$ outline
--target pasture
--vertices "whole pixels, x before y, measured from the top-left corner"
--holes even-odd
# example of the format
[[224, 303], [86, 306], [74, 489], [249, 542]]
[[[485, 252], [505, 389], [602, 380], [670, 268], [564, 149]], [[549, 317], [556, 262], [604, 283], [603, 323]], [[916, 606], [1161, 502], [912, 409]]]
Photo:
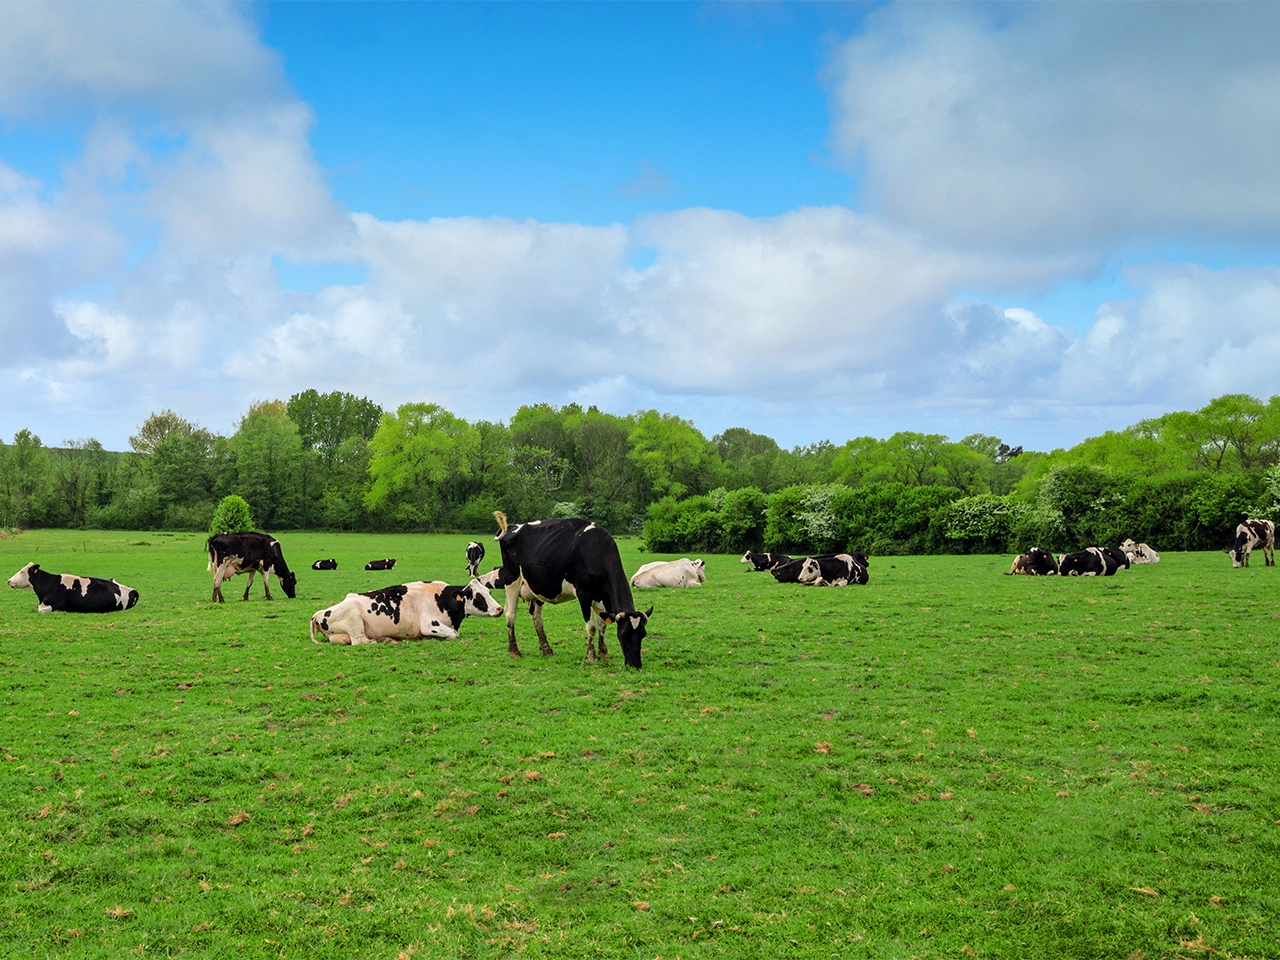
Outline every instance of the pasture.
[[[0, 590], [0, 686], [3, 690], [0, 952], [3, 956], [450, 957], [618, 957], [1119, 958], [1280, 956], [1280, 782], [1277, 743], [1280, 568], [1233, 569], [1222, 554], [1163, 554], [1163, 563], [1105, 579], [1005, 577], [1010, 557], [871, 557], [869, 586], [822, 589], [780, 585], [724, 556], [709, 556], [703, 588], [637, 592], [637, 606], [655, 605], [641, 672], [624, 670], [611, 628], [609, 662], [587, 665], [577, 605], [546, 608], [554, 658], [541, 658], [526, 609], [517, 624], [524, 660], [508, 659], [502, 619], [467, 619], [461, 639], [352, 647], [308, 642], [309, 614], [350, 591], [421, 578], [465, 582], [464, 536], [279, 535], [298, 582], [298, 599], [239, 600], [245, 577], [226, 583], [227, 605], [212, 605], [202, 535], [31, 531], [0, 542], [4, 578], [32, 559], [52, 572], [113, 576], [142, 594], [137, 609], [112, 615], [37, 615], [32, 592]], [[365, 560], [398, 556], [394, 573], [365, 573]], [[651, 557], [620, 541], [628, 572]], [[313, 573], [310, 561], [332, 555], [340, 569]], [[483, 571], [499, 561], [489, 538]]]

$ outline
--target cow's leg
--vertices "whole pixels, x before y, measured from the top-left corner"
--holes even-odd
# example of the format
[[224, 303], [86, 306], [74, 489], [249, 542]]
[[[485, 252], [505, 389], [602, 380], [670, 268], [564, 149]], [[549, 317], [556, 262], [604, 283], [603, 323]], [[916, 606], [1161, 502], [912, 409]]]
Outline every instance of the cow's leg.
[[517, 658], [522, 656], [516, 642], [515, 626], [520, 600], [519, 596], [521, 580], [517, 579], [515, 583], [506, 585], [505, 590], [506, 603], [505, 608], [505, 616], [508, 634], [508, 641], [509, 655]]
[[214, 572], [213, 590], [211, 598], [211, 602], [225, 603], [221, 587], [221, 583], [227, 574], [226, 565], [219, 565]]
[[247, 571], [248, 575], [247, 584], [242, 598], [243, 602], [249, 600], [249, 592], [256, 571], [252, 568]]
[[603, 619], [603, 607], [599, 604], [592, 604], [593, 617], [596, 622], [597, 626], [596, 638], [597, 642], [597, 653], [599, 658], [603, 659], [609, 656], [606, 648], [605, 637], [607, 626]]
[[552, 656], [554, 652], [547, 639], [543, 622], [543, 603], [534, 600], [530, 605], [530, 611], [539, 641], [541, 653], [546, 656]]
[[270, 572], [269, 570], [263, 572], [262, 576], [266, 598], [269, 601], [273, 599], [270, 593], [269, 586]]
[[1270, 543], [1264, 548], [1265, 566], [1275, 566], [1275, 552], [1274, 543]]

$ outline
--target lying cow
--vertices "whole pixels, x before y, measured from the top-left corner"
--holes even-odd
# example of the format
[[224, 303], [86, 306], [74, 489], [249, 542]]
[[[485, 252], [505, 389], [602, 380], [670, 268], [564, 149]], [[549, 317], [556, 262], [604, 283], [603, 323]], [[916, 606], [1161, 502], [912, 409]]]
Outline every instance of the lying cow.
[[1264, 555], [1264, 565], [1269, 566], [1274, 565], [1275, 525], [1271, 520], [1248, 519], [1236, 527], [1236, 537], [1233, 547], [1227, 551], [1233, 562], [1233, 568], [1248, 567], [1251, 552], [1256, 547], [1261, 547]]
[[389, 558], [370, 561], [365, 566], [365, 571], [383, 571], [392, 570], [396, 563], [396, 558]]
[[797, 558], [771, 568], [770, 572], [779, 583], [796, 583], [815, 586], [865, 584], [869, 581], [868, 567], [870, 562], [862, 551], [856, 550], [851, 554], [847, 553]]
[[1053, 554], [1034, 545], [1026, 553], [1015, 558], [1008, 575], [1055, 575], [1059, 573], [1057, 561]]
[[1125, 540], [1119, 548], [1130, 558], [1130, 562], [1134, 564], [1156, 564], [1160, 562], [1160, 558], [1157, 552], [1146, 543], [1137, 543], [1131, 538]]
[[703, 560], [691, 560], [687, 558], [671, 561], [656, 561], [645, 564], [632, 576], [630, 581], [632, 588], [647, 589], [667, 587], [699, 587], [705, 580], [705, 564]]
[[831, 556], [805, 558], [797, 579], [799, 583], [814, 586], [845, 586], [853, 584], [864, 585], [869, 582], [869, 560], [862, 551], [856, 550], [849, 554], [839, 554]]
[[311, 565], [311, 569], [318, 571], [329, 570], [337, 570], [337, 564], [335, 558], [317, 560]]
[[467, 567], [470, 576], [475, 579], [478, 575], [478, 566], [485, 556], [485, 550], [483, 544], [473, 541], [468, 543], [465, 554]]
[[286, 595], [290, 598], [296, 597], [296, 575], [289, 570], [278, 541], [269, 535], [253, 532], [213, 535], [206, 541], [210, 560], [206, 570], [214, 570], [213, 590], [211, 602], [224, 602], [221, 586], [222, 581], [230, 576], [249, 573], [248, 582], [242, 599], [247, 601], [255, 572], [262, 574], [266, 598], [270, 601], [269, 579], [273, 573], [277, 576]]
[[1108, 551], [1119, 553], [1112, 548], [1091, 547], [1079, 552], [1062, 555], [1058, 560], [1059, 573], [1063, 576], [1111, 576], [1126, 565], [1109, 554]]
[[[527, 582], [522, 580], [520, 586], [518, 600], [527, 604], [540, 644], [540, 648], [544, 654], [551, 654], [552, 651], [546, 636], [543, 618], [543, 607], [547, 602], [554, 605], [578, 599], [574, 586], [566, 581], [562, 583], [562, 592], [555, 598], [544, 600], [535, 596]], [[606, 645], [605, 634], [609, 622], [603, 619], [604, 608], [602, 603], [597, 602], [592, 604], [592, 622], [596, 632], [597, 656], [602, 659], [609, 657]], [[497, 567], [479, 578], [480, 583], [491, 590], [499, 586], [503, 568]]]
[[745, 572], [759, 572], [771, 569], [781, 564], [790, 562], [793, 558], [787, 555], [778, 553], [764, 553], [747, 551], [739, 563], [753, 565], [753, 570]]
[[45, 573], [37, 563], [28, 563], [7, 581], [12, 589], [32, 589], [38, 598], [38, 612], [69, 612], [102, 613], [129, 609], [137, 604], [139, 592], [110, 579]]
[[415, 639], [429, 636], [447, 639], [457, 638], [462, 620], [468, 615], [496, 617], [502, 615], [503, 609], [476, 579], [464, 586], [449, 585], [442, 581], [426, 582], [418, 581], [363, 593], [350, 593], [339, 603], [316, 612], [311, 619], [311, 640], [317, 644], [316, 631], [335, 643], [359, 645], [391, 639]]

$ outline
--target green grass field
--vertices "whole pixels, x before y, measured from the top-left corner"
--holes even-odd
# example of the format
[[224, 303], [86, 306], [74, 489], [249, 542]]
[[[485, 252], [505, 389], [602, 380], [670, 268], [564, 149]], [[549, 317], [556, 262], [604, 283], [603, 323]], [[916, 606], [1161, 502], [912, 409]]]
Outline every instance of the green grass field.
[[[4, 702], [0, 956], [451, 957], [1037, 957], [1280, 957], [1280, 789], [1276, 740], [1280, 568], [1233, 569], [1222, 554], [1163, 554], [1163, 563], [1106, 579], [1006, 578], [1009, 557], [873, 557], [869, 586], [819, 589], [780, 585], [726, 557], [708, 557], [704, 588], [644, 592], [637, 603], [655, 605], [641, 673], [625, 670], [611, 629], [611, 661], [587, 665], [576, 604], [546, 611], [555, 657], [541, 658], [526, 610], [518, 622], [524, 660], [508, 659], [502, 619], [467, 619], [462, 639], [351, 647], [308, 642], [308, 615], [348, 591], [419, 578], [464, 582], [463, 537], [288, 534], [281, 541], [299, 576], [298, 599], [238, 601], [244, 577], [228, 582], [226, 606], [212, 605], [201, 535], [34, 531], [0, 542], [0, 574], [35, 559], [52, 572], [113, 576], [142, 593], [135, 610], [109, 615], [38, 615], [32, 591], [0, 591], [0, 673]], [[398, 556], [393, 574], [363, 572], [366, 559]], [[310, 572], [311, 560], [336, 555], [338, 572]], [[621, 541], [628, 571], [650, 557]]]

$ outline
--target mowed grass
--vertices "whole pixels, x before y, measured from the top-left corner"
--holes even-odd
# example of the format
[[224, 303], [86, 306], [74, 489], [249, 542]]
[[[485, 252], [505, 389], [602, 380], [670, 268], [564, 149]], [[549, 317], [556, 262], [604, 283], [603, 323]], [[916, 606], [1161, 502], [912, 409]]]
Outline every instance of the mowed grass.
[[[554, 658], [540, 657], [527, 610], [518, 621], [524, 660], [508, 659], [502, 619], [467, 619], [461, 639], [352, 647], [308, 642], [308, 615], [347, 592], [418, 578], [464, 582], [463, 537], [284, 534], [281, 542], [299, 574], [298, 599], [239, 601], [245, 578], [228, 582], [226, 606], [210, 605], [202, 536], [34, 531], [0, 542], [0, 574], [36, 559], [49, 571], [112, 576], [142, 592], [137, 609], [107, 616], [37, 615], [31, 591], [0, 594], [0, 680], [4, 702], [0, 956], [455, 957], [1108, 957], [1280, 957], [1277, 699], [1280, 568], [1232, 569], [1223, 554], [1164, 554], [1162, 564], [1102, 579], [1004, 577], [1009, 557], [873, 558], [869, 586], [823, 589], [783, 586], [727, 557], [709, 557], [702, 589], [637, 592], [639, 606], [655, 605], [641, 673], [624, 669], [611, 629], [611, 660], [588, 665], [576, 606], [547, 608]], [[366, 559], [399, 557], [394, 573], [364, 573]], [[652, 557], [621, 541], [627, 570]], [[311, 560], [336, 555], [338, 572], [310, 572]]]

